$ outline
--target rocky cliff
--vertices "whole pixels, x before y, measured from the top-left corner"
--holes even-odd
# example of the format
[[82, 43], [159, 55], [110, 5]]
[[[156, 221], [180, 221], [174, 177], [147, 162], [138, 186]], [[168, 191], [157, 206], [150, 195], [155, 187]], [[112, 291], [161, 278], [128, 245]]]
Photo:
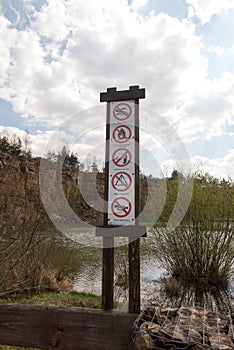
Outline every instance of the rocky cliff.
[[[12, 226], [17, 227], [31, 220], [32, 222], [40, 219], [41, 222], [47, 223], [50, 221], [45, 210], [40, 197], [39, 180], [40, 159], [30, 158], [23, 156], [15, 156], [8, 153], [0, 152], [0, 226]], [[88, 196], [92, 198], [93, 188], [93, 174], [86, 173], [79, 177], [82, 184], [78, 184], [79, 169], [70, 167], [63, 167], [62, 176], [62, 181], [64, 194], [73, 210], [82, 218], [86, 221], [91, 222], [102, 222], [102, 213], [91, 208], [84, 200], [80, 192], [79, 187], [81, 185], [86, 187], [86, 191], [90, 192]], [[104, 188], [104, 183], [103, 174], [96, 174], [96, 180], [99, 194], [103, 194]], [[53, 190], [52, 186], [56, 186], [56, 180], [51, 183], [48, 180], [48, 198], [53, 195]], [[67, 218], [59, 218], [61, 221]]]

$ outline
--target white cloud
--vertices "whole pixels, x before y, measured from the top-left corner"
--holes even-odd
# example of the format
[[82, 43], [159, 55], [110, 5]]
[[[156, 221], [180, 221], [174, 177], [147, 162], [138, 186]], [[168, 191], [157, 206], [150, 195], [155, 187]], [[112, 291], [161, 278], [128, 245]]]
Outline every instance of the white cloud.
[[[221, 179], [226, 179], [226, 180], [230, 179], [234, 180], [234, 149], [232, 149], [222, 158], [210, 158], [203, 156], [195, 156], [190, 159], [191, 165], [190, 173], [200, 172], [204, 174], [207, 173], [216, 178]], [[161, 165], [162, 173], [166, 176], [170, 176], [173, 170], [177, 169], [183, 173], [183, 166], [182, 162], [180, 167], [171, 159], [169, 160], [165, 160]]]
[[228, 11], [229, 9], [234, 8], [234, 4], [233, 0], [186, 0], [186, 2], [189, 6], [189, 17], [198, 16], [202, 24], [209, 23], [214, 14], [218, 14], [224, 11]]
[[225, 52], [224, 47], [218, 46], [211, 46], [208, 48], [208, 52], [214, 53], [214, 54], [219, 58], [223, 57]]
[[60, 41], [64, 39], [68, 33], [68, 28], [66, 24], [66, 6], [64, 1], [58, 0], [48, 0], [47, 2], [37, 14], [36, 21], [32, 22], [31, 29], [36, 31], [42, 36], [49, 38], [51, 38], [56, 41]]
[[199, 88], [190, 99], [188, 99], [181, 104], [178, 109], [173, 111], [173, 115], [178, 115], [178, 131], [183, 140], [187, 142], [192, 141], [202, 135], [204, 138], [209, 139], [215, 136], [219, 136], [223, 135], [225, 131], [224, 128], [227, 123], [233, 124], [234, 102], [234, 94], [233, 83], [234, 75], [227, 72], [218, 77], [211, 80], [209, 79], [205, 79]]
[[194, 169], [200, 169], [204, 172], [208, 172], [209, 174], [214, 176], [218, 178], [223, 178], [227, 179], [229, 178], [234, 179], [234, 149], [232, 149], [222, 158], [210, 158], [199, 156], [194, 157], [190, 160], [194, 165]]
[[200, 134], [204, 132], [204, 122], [203, 120], [196, 117], [191, 117], [193, 118], [180, 119], [180, 121], [177, 130], [178, 134], [183, 141], [187, 143], [189, 142], [193, 142], [195, 140], [199, 138]]
[[[156, 15], [153, 11], [146, 17], [142, 17], [138, 10], [147, 5], [147, 0], [134, 0], [129, 7], [127, 0], [92, 0], [88, 1], [74, 0], [48, 0], [38, 12], [33, 4], [33, 0], [24, 1], [26, 14], [31, 16], [26, 29], [20, 31], [11, 26], [4, 16], [0, 16], [1, 25], [0, 48], [1, 52], [0, 79], [0, 97], [12, 103], [14, 111], [34, 124], [43, 122], [50, 129], [58, 125], [68, 117], [76, 112], [99, 104], [99, 92], [104, 90], [109, 86], [116, 86], [120, 89], [126, 89], [129, 85], [138, 84], [146, 89], [147, 98], [142, 104], [169, 118], [167, 122], [178, 126], [178, 132], [183, 142], [190, 142], [202, 136], [208, 138], [223, 134], [225, 123], [233, 124], [234, 104], [233, 74], [227, 72], [214, 79], [209, 79], [207, 74], [209, 61], [204, 52], [214, 53], [221, 60], [224, 54], [224, 48], [220, 46], [203, 47], [202, 37], [196, 34], [196, 28], [190, 19], [179, 20], [162, 13]], [[186, 0], [190, 7], [190, 17], [196, 14], [203, 23], [208, 23], [215, 13], [219, 13], [232, 7], [231, 1]], [[34, 153], [37, 154], [43, 140], [43, 133], [35, 142]], [[159, 145], [152, 146], [149, 139], [145, 138], [145, 146], [154, 148]], [[82, 129], [86, 126], [89, 117], [82, 119]], [[96, 114], [96, 122], [100, 121], [100, 115]]]
[[[167, 112], [182, 99], [193, 93], [206, 75], [207, 61], [200, 53], [201, 45], [200, 38], [194, 34], [194, 26], [186, 21], [180, 21], [165, 14], [153, 15], [148, 18], [142, 18], [130, 8], [125, 0], [102, 1], [98, 2], [92, 0], [88, 2], [69, 0], [65, 2], [57, 0], [44, 5], [41, 12], [35, 12], [30, 27], [23, 31], [14, 31], [5, 23], [5, 37], [10, 38], [13, 34], [15, 42], [3, 42], [3, 50], [9, 53], [3, 71], [4, 81], [0, 92], [0, 96], [13, 103], [14, 110], [25, 116], [31, 116], [34, 120], [53, 125], [57, 124], [66, 117], [77, 111], [98, 103], [100, 91], [109, 86], [117, 85], [121, 88], [138, 83], [146, 88], [151, 105], [162, 113]], [[51, 39], [45, 41], [45, 37]]]
[[1, 59], [0, 70], [0, 86], [6, 85], [8, 83], [9, 69], [10, 64], [11, 60], [11, 49], [15, 44], [15, 39], [17, 35], [17, 33], [15, 29], [13, 29], [9, 30], [9, 27], [10, 23], [5, 17], [1, 16], [0, 17], [0, 25], [1, 29], [0, 42], [0, 55]]
[[[15, 137], [19, 137], [21, 139], [22, 143], [22, 148], [24, 149], [25, 147], [24, 140], [26, 136], [30, 137], [29, 138], [29, 145], [31, 149], [34, 156], [41, 156], [44, 154], [45, 144], [49, 141], [53, 134], [53, 131], [48, 131], [42, 132], [38, 131], [37, 134], [33, 134], [28, 135], [27, 134], [26, 131], [15, 127], [10, 127], [0, 126], [0, 136], [5, 136], [10, 139]], [[62, 145], [62, 140], [61, 143]]]
[[131, 7], [135, 10], [137, 10], [141, 8], [146, 6], [148, 1], [149, 0], [133, 0], [131, 4]]

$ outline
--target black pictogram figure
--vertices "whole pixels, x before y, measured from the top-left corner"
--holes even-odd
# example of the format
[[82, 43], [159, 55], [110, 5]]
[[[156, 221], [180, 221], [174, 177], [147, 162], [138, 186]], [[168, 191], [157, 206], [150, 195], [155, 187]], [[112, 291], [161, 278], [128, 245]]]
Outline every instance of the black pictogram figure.
[[115, 190], [118, 191], [122, 192], [128, 190], [130, 187], [132, 183], [132, 180], [129, 174], [125, 172], [117, 172], [112, 178], [112, 185]]

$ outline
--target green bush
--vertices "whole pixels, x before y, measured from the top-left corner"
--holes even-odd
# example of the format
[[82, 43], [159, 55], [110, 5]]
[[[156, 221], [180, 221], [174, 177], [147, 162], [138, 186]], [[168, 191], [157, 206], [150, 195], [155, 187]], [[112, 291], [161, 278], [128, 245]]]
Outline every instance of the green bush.
[[172, 281], [176, 282], [176, 288], [180, 285], [181, 289], [181, 293], [176, 292], [181, 302], [187, 301], [202, 304], [209, 302], [215, 302], [218, 306], [227, 301], [228, 292], [231, 278], [234, 259], [234, 234], [233, 223], [226, 219], [226, 222], [216, 221], [207, 222], [187, 223], [182, 224], [176, 228], [173, 232], [168, 232], [164, 229], [160, 228], [155, 229], [156, 240], [159, 260], [169, 275], [169, 279], [166, 281], [164, 290], [170, 298], [175, 296], [170, 289], [173, 289]]

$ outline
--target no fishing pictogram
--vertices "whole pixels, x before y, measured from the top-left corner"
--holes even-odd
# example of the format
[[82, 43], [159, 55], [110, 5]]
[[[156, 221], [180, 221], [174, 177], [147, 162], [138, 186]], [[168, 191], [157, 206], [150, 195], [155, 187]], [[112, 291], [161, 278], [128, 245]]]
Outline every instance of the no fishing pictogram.
[[116, 217], [123, 218], [128, 216], [131, 211], [131, 204], [129, 200], [127, 198], [123, 197], [118, 197], [120, 198], [117, 198], [112, 202], [111, 207], [112, 212]]
[[122, 121], [127, 119], [131, 116], [132, 110], [131, 106], [129, 104], [125, 103], [119, 103], [114, 107], [113, 114], [116, 119]]
[[115, 166], [120, 167], [126, 167], [131, 161], [131, 155], [130, 151], [125, 148], [119, 148], [114, 152], [112, 156], [112, 160]]
[[126, 125], [118, 125], [113, 131], [112, 136], [114, 140], [118, 143], [125, 143], [129, 141], [132, 135], [132, 133], [130, 127]]
[[117, 191], [122, 192], [127, 191], [130, 187], [132, 183], [132, 179], [130, 175], [126, 172], [117, 172], [112, 178], [112, 187]]

